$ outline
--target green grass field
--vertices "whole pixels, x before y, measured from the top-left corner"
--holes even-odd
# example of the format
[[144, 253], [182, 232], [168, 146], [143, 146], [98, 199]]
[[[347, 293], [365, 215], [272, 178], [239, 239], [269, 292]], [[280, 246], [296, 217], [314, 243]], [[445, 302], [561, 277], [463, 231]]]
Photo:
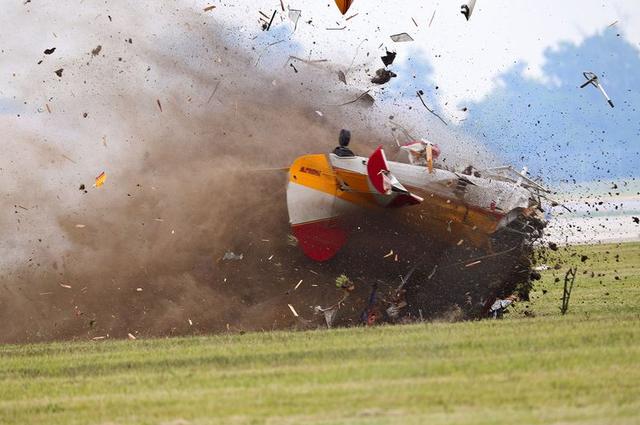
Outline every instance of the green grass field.
[[[0, 424], [269, 424], [308, 423], [381, 424], [543, 424], [640, 424], [640, 243], [576, 248], [590, 258], [584, 263], [560, 250], [561, 270], [544, 272], [529, 303], [521, 303], [501, 321], [437, 323], [306, 332], [281, 332], [151, 340], [60, 343], [0, 347]], [[569, 263], [578, 263], [578, 273], [568, 314], [562, 317], [559, 312], [563, 275]], [[562, 280], [554, 284], [554, 272]]]

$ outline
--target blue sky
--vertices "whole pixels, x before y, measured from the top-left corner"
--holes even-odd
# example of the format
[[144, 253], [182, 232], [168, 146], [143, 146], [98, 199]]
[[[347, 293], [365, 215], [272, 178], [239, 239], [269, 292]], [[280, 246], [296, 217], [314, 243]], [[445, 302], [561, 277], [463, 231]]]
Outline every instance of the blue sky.
[[[500, 153], [506, 161], [515, 165], [528, 165], [533, 174], [542, 174], [552, 181], [588, 181], [600, 179], [621, 179], [638, 175], [640, 157], [640, 56], [635, 48], [619, 37], [613, 28], [601, 34], [587, 38], [578, 46], [565, 42], [557, 49], [548, 49], [545, 53], [544, 73], [553, 81], [548, 83], [524, 77], [522, 71], [524, 64], [519, 64], [498, 77], [502, 83], [480, 102], [470, 102], [467, 120], [463, 122], [463, 129], [474, 135], [489, 147]], [[600, 92], [594, 87], [577, 88], [584, 82], [583, 71], [592, 71], [600, 76], [600, 80], [615, 104], [614, 108], [610, 107]]]
[[[585, 39], [578, 44], [566, 42], [544, 51], [543, 80], [526, 76], [527, 62], [520, 62], [494, 77], [493, 88], [479, 100], [459, 101], [456, 109], [468, 108], [461, 121], [450, 123], [464, 133], [479, 141], [506, 163], [518, 167], [527, 166], [533, 175], [540, 175], [550, 182], [579, 182], [637, 177], [640, 157], [640, 52], [620, 35], [614, 27]], [[412, 49], [408, 57], [401, 59], [394, 69], [399, 76], [388, 85], [384, 98], [395, 103], [415, 103], [415, 92], [422, 88], [426, 102], [445, 118], [448, 106], [437, 101], [440, 91], [446, 88], [434, 78], [434, 65], [428, 55], [418, 49]], [[594, 71], [616, 106], [612, 109], [598, 90], [592, 86], [578, 88], [584, 82], [583, 71]], [[473, 92], [475, 81], [471, 79], [465, 83], [468, 90]]]

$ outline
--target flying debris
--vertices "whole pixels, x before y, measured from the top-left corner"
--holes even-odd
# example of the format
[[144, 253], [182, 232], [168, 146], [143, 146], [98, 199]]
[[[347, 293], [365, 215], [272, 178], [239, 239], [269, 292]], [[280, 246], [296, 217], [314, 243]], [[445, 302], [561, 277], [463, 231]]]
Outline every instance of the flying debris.
[[407, 42], [414, 41], [414, 40], [409, 34], [405, 32], [406, 33], [402, 33], [391, 35], [390, 38], [395, 42]]
[[107, 177], [105, 172], [101, 172], [95, 179], [94, 187], [97, 188], [101, 187], [105, 182]]
[[372, 83], [377, 84], [384, 84], [388, 82], [392, 78], [397, 76], [396, 74], [391, 71], [387, 70], [383, 68], [379, 68], [381, 69], [376, 70], [376, 74], [371, 80]]
[[417, 95], [424, 107], [432, 114], [438, 118], [442, 122], [446, 125], [448, 125], [446, 121], [432, 109], [428, 107], [423, 98], [424, 93], [423, 90], [417, 90]]
[[461, 12], [465, 17], [467, 21], [469, 20], [471, 16], [476, 3], [476, 0], [467, 0], [466, 2], [461, 5]]
[[351, 6], [354, 0], [335, 0], [335, 2], [337, 6], [342, 14], [343, 15], [345, 15]]
[[294, 24], [294, 31], [297, 29], [297, 25], [299, 20], [301, 16], [301, 10], [291, 9], [289, 9], [289, 15], [288, 13], [289, 18]]
[[597, 75], [592, 72], [583, 72], [584, 77], [588, 80], [579, 87], [583, 88], [590, 84], [599, 89], [609, 104], [613, 109], [614, 105], [611, 100], [601, 84], [599, 82]]
[[381, 57], [382, 62], [384, 63], [385, 67], [391, 65], [395, 59], [396, 57], [396, 52], [391, 52], [387, 50], [385, 55]]
[[235, 253], [231, 251], [227, 251], [222, 258], [223, 261], [230, 261], [228, 260], [234, 261], [238, 261], [243, 260], [244, 256], [241, 252], [241, 254], [235, 254]]

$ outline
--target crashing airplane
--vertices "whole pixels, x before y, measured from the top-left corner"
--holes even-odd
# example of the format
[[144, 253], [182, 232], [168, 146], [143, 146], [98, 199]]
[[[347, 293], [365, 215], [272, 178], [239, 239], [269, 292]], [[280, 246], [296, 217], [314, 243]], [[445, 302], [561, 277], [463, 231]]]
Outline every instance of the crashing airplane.
[[419, 225], [423, 229], [426, 238], [436, 238], [452, 244], [466, 242], [474, 246], [491, 248], [491, 236], [502, 230], [522, 231], [534, 221], [542, 222], [541, 196], [546, 189], [525, 176], [526, 172], [518, 173], [509, 166], [478, 172], [470, 168], [461, 173], [445, 169], [432, 164], [440, 152], [438, 147], [426, 141], [415, 141], [400, 147], [409, 156], [409, 163], [387, 161], [382, 147], [378, 147], [369, 158], [358, 156], [338, 156], [333, 153], [304, 155], [296, 159], [289, 169], [289, 180], [287, 190], [287, 204], [292, 231], [302, 251], [310, 258], [317, 261], [326, 261], [332, 258], [347, 241], [350, 230], [345, 217], [356, 217], [371, 208], [414, 208], [421, 218]]

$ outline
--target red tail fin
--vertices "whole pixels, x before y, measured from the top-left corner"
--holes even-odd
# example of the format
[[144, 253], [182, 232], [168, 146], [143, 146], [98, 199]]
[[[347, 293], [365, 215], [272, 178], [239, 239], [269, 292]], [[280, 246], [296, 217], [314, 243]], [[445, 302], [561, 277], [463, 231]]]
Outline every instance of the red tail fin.
[[388, 194], [391, 188], [387, 178], [387, 174], [389, 170], [385, 155], [380, 145], [368, 159], [367, 166], [367, 171], [370, 182], [377, 191], [382, 194]]

